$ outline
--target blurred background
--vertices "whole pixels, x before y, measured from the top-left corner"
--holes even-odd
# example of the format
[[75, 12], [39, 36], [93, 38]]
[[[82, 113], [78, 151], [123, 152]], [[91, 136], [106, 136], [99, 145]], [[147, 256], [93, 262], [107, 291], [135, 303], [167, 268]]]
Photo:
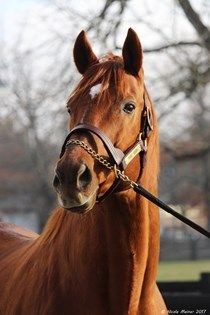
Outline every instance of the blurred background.
[[[159, 119], [161, 151], [160, 197], [183, 214], [210, 230], [210, 0], [164, 0], [160, 1], [150, 0], [80, 0], [74, 1], [68, 0], [0, 0], [0, 218], [40, 232], [56, 202], [52, 184], [54, 166], [67, 131], [67, 122], [68, 116], [65, 104], [68, 97], [79, 77], [72, 60], [72, 49], [76, 36], [82, 29], [86, 30], [93, 46], [98, 55], [111, 51], [121, 55], [121, 50], [128, 28], [131, 27], [139, 34], [144, 51], [145, 80]], [[169, 215], [161, 211], [161, 246], [159, 279], [198, 279], [200, 271], [210, 271], [210, 242]]]

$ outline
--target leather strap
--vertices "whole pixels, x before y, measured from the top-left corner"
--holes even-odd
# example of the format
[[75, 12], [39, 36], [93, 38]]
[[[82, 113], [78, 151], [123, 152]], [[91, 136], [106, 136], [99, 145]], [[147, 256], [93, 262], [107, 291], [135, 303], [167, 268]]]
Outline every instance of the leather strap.
[[120, 165], [124, 157], [124, 153], [118, 148], [114, 147], [111, 141], [110, 140], [103, 131], [96, 127], [89, 124], [79, 124], [71, 130], [69, 134], [69, 137], [73, 133], [78, 130], [86, 130], [90, 131], [99, 137], [105, 146], [105, 147], [109, 154], [113, 159], [115, 163], [118, 167]]
[[[145, 84], [144, 87], [144, 106], [141, 117], [141, 130], [140, 134], [143, 141], [147, 141], [151, 132], [153, 129], [153, 125], [152, 116], [150, 108], [147, 104], [146, 96], [149, 97], [146, 88]], [[140, 166], [141, 164], [139, 176], [137, 180], [138, 183], [143, 173], [144, 167], [145, 167], [146, 159], [147, 147], [146, 149], [140, 152]]]
[[146, 96], [144, 92], [144, 107], [142, 112], [141, 121], [141, 127], [142, 139], [144, 140], [148, 138], [150, 133], [153, 129], [152, 117], [151, 112], [149, 106], [148, 107], [146, 100]]
[[121, 182], [121, 180], [119, 178], [115, 178], [114, 182], [113, 183], [103, 195], [99, 196], [97, 196], [97, 202], [99, 203], [103, 201], [114, 192], [116, 192], [117, 187], [118, 187]]

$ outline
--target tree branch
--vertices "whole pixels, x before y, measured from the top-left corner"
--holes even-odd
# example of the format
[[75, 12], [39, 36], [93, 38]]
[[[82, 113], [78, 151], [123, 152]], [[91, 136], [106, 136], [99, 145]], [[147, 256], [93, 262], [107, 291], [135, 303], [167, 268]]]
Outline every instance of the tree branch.
[[183, 10], [187, 18], [203, 41], [203, 43], [205, 47], [208, 51], [210, 54], [210, 31], [206, 25], [201, 21], [200, 17], [196, 11], [195, 13], [195, 11], [188, 0], [177, 0], [179, 4]]
[[183, 152], [185, 151], [180, 152], [180, 150], [174, 149], [170, 147], [165, 144], [162, 144], [162, 147], [165, 152], [170, 154], [175, 160], [180, 161], [191, 160], [203, 157], [204, 155], [209, 154], [210, 150], [210, 146], [208, 145], [204, 145], [203, 147], [196, 149], [192, 149], [194, 150], [187, 152]]
[[144, 53], [163, 52], [162, 51], [167, 49], [174, 48], [181, 46], [202, 46], [200, 45], [202, 44], [197, 41], [178, 41], [180, 42], [171, 43], [167, 44], [157, 47], [146, 49], [144, 49]]

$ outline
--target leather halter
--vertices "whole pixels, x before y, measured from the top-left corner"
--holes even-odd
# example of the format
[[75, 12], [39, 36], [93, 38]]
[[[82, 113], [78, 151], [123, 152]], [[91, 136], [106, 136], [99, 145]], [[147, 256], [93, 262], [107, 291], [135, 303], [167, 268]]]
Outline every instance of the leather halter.
[[[147, 149], [147, 140], [151, 131], [153, 129], [151, 113], [150, 109], [146, 102], [145, 90], [143, 97], [144, 105], [141, 116], [140, 123], [140, 132], [134, 145], [130, 148], [125, 153], [120, 149], [115, 147], [105, 133], [100, 129], [92, 125], [80, 123], [72, 129], [70, 131], [65, 140], [61, 150], [60, 157], [61, 158], [65, 151], [71, 136], [77, 131], [89, 131], [93, 133], [100, 138], [104, 145], [112, 161], [121, 171], [124, 171], [133, 159], [139, 154], [140, 156], [140, 172], [138, 180], [141, 178], [143, 170], [145, 164], [145, 160]], [[109, 196], [111, 193], [116, 192], [116, 189], [120, 182], [120, 178], [116, 178], [113, 183], [107, 191], [101, 196], [97, 196], [97, 201], [100, 202]]]
[[[65, 140], [61, 150], [60, 159], [64, 153], [67, 146], [71, 144], [72, 139], [69, 138], [75, 131], [80, 130], [87, 130], [95, 134], [100, 138], [108, 152], [115, 164], [118, 170], [124, 171], [127, 166], [135, 157], [139, 152], [140, 156], [140, 165], [141, 165], [139, 177], [140, 180], [142, 174], [147, 150], [147, 139], [150, 133], [153, 129], [152, 120], [150, 109], [147, 105], [144, 91], [144, 106], [141, 117], [140, 124], [140, 132], [135, 143], [130, 150], [129, 148], [127, 153], [123, 153], [120, 149], [114, 147], [110, 140], [103, 131], [96, 127], [91, 125], [85, 124], [79, 124], [74, 128], [70, 132]], [[210, 232], [206, 230], [194, 222], [177, 212], [148, 191], [139, 184], [132, 182], [136, 185], [131, 185], [127, 188], [132, 187], [135, 192], [143, 196], [156, 205], [167, 212], [171, 214], [203, 235], [210, 238]], [[116, 192], [116, 189], [119, 184], [120, 180], [119, 178], [116, 178], [114, 182], [109, 189], [105, 192], [103, 196], [96, 198], [98, 202], [103, 200], [113, 192]]]

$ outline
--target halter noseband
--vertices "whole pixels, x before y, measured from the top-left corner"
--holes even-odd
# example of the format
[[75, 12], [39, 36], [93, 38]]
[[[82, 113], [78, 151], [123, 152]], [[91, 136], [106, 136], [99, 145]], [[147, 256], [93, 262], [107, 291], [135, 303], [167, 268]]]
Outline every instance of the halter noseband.
[[[143, 97], [144, 101], [144, 105], [141, 116], [140, 123], [140, 132], [135, 143], [132, 147], [128, 149], [125, 154], [121, 149], [115, 147], [105, 133], [100, 129], [92, 125], [80, 123], [71, 130], [67, 136], [61, 149], [60, 158], [62, 157], [66, 149], [66, 147], [73, 143], [70, 138], [75, 132], [79, 130], [84, 131], [89, 131], [98, 136], [103, 143], [112, 161], [116, 167], [122, 171], [124, 171], [133, 159], [139, 154], [140, 156], [140, 172], [137, 182], [141, 178], [145, 162], [145, 158], [147, 150], [147, 140], [151, 131], [153, 129], [151, 113], [150, 109], [146, 102], [145, 91]], [[98, 196], [97, 199], [98, 202], [102, 201], [115, 191], [120, 182], [120, 179], [116, 177], [113, 183], [110, 187], [102, 196]]]

